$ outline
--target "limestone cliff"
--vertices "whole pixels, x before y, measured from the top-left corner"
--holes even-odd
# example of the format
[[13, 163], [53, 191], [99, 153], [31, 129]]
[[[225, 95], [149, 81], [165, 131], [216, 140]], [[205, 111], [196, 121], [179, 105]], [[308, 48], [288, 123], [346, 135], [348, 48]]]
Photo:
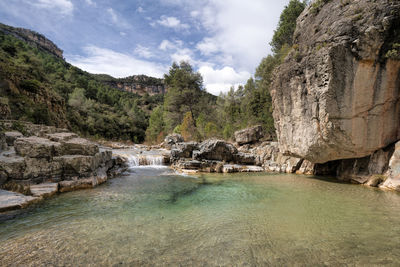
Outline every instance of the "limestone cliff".
[[62, 59], [63, 57], [63, 51], [56, 46], [53, 42], [48, 39], [43, 35], [28, 29], [20, 28], [16, 28], [0, 23], [0, 32], [2, 32], [6, 34], [9, 34], [28, 43], [44, 50]]
[[400, 139], [400, 1], [384, 0], [316, 0], [298, 17], [293, 48], [283, 63], [276, 71], [271, 91], [273, 101], [275, 125], [279, 141], [279, 151], [318, 163], [322, 163], [338, 159], [359, 158], [371, 155], [378, 150], [384, 148]]

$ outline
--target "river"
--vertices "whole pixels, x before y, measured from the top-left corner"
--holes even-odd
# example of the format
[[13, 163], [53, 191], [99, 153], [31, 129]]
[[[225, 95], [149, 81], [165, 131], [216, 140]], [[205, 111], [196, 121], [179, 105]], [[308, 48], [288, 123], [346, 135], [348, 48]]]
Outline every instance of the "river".
[[20, 212], [14, 218], [3, 218], [0, 222], [0, 266], [87, 266], [139, 266], [169, 265], [176, 266], [216, 266], [313, 265], [400, 265], [400, 194], [393, 192], [385, 192], [357, 185], [339, 183], [333, 180], [306, 176], [261, 173], [253, 174], [205, 174], [194, 176], [178, 175], [168, 168], [161, 166], [137, 166], [133, 166], [127, 174], [111, 180], [97, 188], [61, 194]]

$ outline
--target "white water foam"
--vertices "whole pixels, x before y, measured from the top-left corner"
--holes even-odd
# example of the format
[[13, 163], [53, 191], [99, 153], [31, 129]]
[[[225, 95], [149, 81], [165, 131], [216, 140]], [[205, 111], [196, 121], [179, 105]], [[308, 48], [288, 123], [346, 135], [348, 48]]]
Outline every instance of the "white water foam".
[[164, 161], [164, 157], [160, 155], [129, 155], [128, 157], [128, 161], [131, 168], [136, 168], [140, 167], [143, 168], [147, 167], [156, 168], [165, 168]]

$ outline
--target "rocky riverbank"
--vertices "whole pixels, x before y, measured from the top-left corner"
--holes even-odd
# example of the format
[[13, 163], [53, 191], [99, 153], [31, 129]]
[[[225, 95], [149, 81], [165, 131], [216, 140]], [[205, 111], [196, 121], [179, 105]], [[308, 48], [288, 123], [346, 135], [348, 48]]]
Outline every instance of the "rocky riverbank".
[[178, 171], [191, 173], [202, 172], [230, 173], [235, 172], [263, 172], [292, 173], [310, 175], [322, 175], [336, 177], [341, 181], [400, 191], [400, 142], [388, 146], [367, 157], [347, 160], [340, 160], [323, 164], [314, 163], [306, 159], [292, 156], [280, 151], [278, 142], [262, 140], [261, 126], [254, 126], [235, 133], [235, 143], [231, 143], [221, 140], [211, 139], [200, 143], [194, 142], [184, 142], [182, 137], [176, 134], [168, 136], [162, 145], [167, 148], [171, 149], [170, 155], [171, 167]]
[[50, 196], [56, 193], [95, 187], [124, 170], [124, 161], [120, 158], [112, 156], [111, 150], [101, 148], [96, 144], [91, 142], [63, 129], [53, 127], [28, 124], [23, 126], [25, 135], [17, 131], [7, 131], [0, 134], [0, 188], [0, 211], [21, 208]]

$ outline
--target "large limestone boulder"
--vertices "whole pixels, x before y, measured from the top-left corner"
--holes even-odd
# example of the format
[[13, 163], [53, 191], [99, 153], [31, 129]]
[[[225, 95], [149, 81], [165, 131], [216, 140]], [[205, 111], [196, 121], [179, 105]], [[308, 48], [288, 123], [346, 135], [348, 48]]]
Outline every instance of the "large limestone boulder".
[[182, 142], [178, 143], [175, 143], [171, 148], [171, 160], [174, 161], [180, 158], [192, 158], [192, 155], [194, 150], [198, 150], [199, 144], [196, 142]]
[[97, 153], [99, 152], [99, 147], [95, 144], [91, 142], [86, 139], [80, 138], [73, 138], [71, 139], [66, 141], [62, 143], [62, 148], [60, 153], [58, 154], [63, 155], [88, 155], [93, 156]]
[[39, 158], [50, 158], [56, 155], [58, 150], [60, 152], [61, 145], [60, 143], [51, 141], [49, 139], [33, 136], [25, 138], [18, 138], [14, 143], [15, 150], [17, 154], [24, 157]]
[[184, 138], [179, 134], [174, 133], [165, 137], [164, 141], [163, 146], [168, 149], [171, 149], [172, 146], [177, 143], [181, 143], [184, 142]]
[[216, 160], [229, 162], [234, 160], [234, 155], [238, 153], [237, 149], [231, 144], [222, 140], [210, 139], [203, 142], [199, 145], [199, 150], [193, 152], [193, 158], [199, 160], [205, 159], [206, 160]]
[[250, 127], [242, 130], [237, 131], [234, 133], [235, 141], [240, 145], [256, 142], [260, 140], [263, 136], [263, 130], [261, 125], [257, 125], [257, 126]]
[[400, 1], [353, 0], [355, 1], [336, 1], [320, 1], [320, 7], [311, 5], [299, 16], [293, 42], [295, 44], [283, 63], [276, 71], [271, 89], [274, 111], [274, 118], [280, 150], [283, 154], [291, 154], [308, 160], [315, 163], [320, 163], [340, 159], [364, 157], [400, 139], [400, 102], [399, 97], [400, 63], [399, 58], [400, 52], [394, 43], [400, 43], [400, 36], [398, 30], [400, 19]]

